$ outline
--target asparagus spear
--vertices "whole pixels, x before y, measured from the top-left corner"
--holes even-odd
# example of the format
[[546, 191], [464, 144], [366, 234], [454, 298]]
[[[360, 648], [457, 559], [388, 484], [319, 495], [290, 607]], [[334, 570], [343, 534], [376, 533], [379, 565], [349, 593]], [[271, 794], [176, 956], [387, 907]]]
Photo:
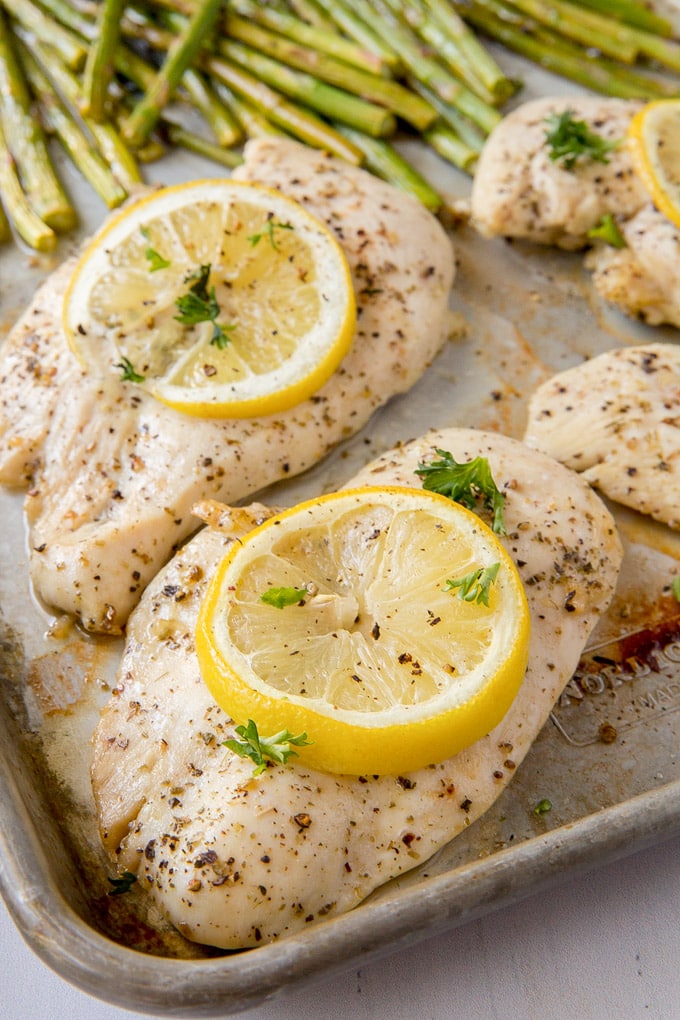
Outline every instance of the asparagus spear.
[[110, 209], [116, 207], [127, 197], [127, 193], [98, 153], [94, 149], [73, 118], [64, 107], [49, 81], [28, 49], [22, 43], [21, 55], [29, 83], [40, 104], [42, 112], [47, 123], [57, 136], [73, 162]]
[[420, 82], [410, 78], [411, 87], [429, 101], [436, 110], [441, 121], [448, 125], [459, 138], [473, 151], [478, 155], [481, 151], [485, 140], [484, 134], [455, 108], [444, 101]]
[[176, 90], [184, 72], [195, 60], [208, 34], [212, 29], [219, 13], [221, 0], [202, 0], [201, 5], [187, 23], [174, 45], [168, 52], [165, 60], [152, 85], [134, 108], [123, 126], [123, 135], [133, 147], [139, 147], [147, 140], [163, 109]]
[[322, 3], [318, 3], [317, 0], [289, 0], [291, 8], [301, 19], [318, 28], [328, 31], [332, 30], [332, 22], [327, 11]]
[[398, 22], [387, 7], [378, 0], [348, 0], [353, 9], [377, 31], [381, 30], [397, 53], [409, 73], [426, 84], [445, 101], [454, 105], [487, 133], [502, 119], [498, 111], [478, 97], [459, 81], [445, 68], [428, 54], [418, 39], [409, 28]]
[[248, 137], [286, 136], [286, 132], [274, 124], [259, 110], [252, 104], [229, 89], [221, 82], [215, 82], [214, 85], [217, 92], [224, 104], [232, 113], [238, 121], [244, 134]]
[[601, 13], [634, 26], [664, 37], [670, 37], [672, 33], [672, 25], [667, 19], [660, 16], [644, 2], [636, 2], [636, 0], [576, 0], [580, 5], [592, 8]]
[[187, 69], [182, 77], [182, 88], [187, 91], [195, 108], [200, 110], [211, 129], [219, 145], [227, 147], [234, 145], [241, 139], [242, 132], [237, 120], [221, 100], [213, 88], [200, 73], [191, 69]]
[[476, 162], [478, 153], [470, 147], [447, 125], [440, 121], [425, 131], [422, 136], [426, 142], [448, 162], [469, 173]]
[[240, 68], [214, 55], [206, 54], [201, 61], [209, 73], [220, 80], [239, 96], [245, 98], [275, 124], [296, 138], [317, 148], [326, 149], [354, 164], [359, 164], [363, 158], [359, 149], [313, 113], [288, 101], [278, 92]]
[[360, 148], [364, 155], [366, 167], [374, 174], [415, 197], [427, 208], [436, 213], [443, 206], [442, 198], [420, 173], [388, 142], [383, 139], [376, 139], [343, 125], [337, 125], [338, 129], [356, 145]]
[[308, 72], [321, 80], [379, 105], [384, 106], [419, 130], [425, 128], [436, 119], [436, 113], [428, 103], [397, 82], [347, 65], [331, 57], [290, 41], [237, 15], [228, 14], [225, 20], [225, 27], [230, 38], [247, 44], [261, 54], [267, 55], [297, 69]]
[[2, 4], [10, 15], [18, 22], [33, 33], [40, 40], [57, 49], [67, 66], [75, 71], [80, 71], [84, 66], [87, 55], [87, 48], [83, 41], [60, 24], [56, 23], [39, 7], [28, 0], [2, 0]]
[[99, 123], [105, 121], [108, 89], [114, 74], [114, 63], [113, 56], [119, 40], [121, 17], [126, 0], [102, 0], [95, 39], [89, 49], [84, 70], [82, 108], [84, 113]]
[[626, 63], [634, 63], [638, 52], [637, 44], [631, 38], [627, 27], [576, 5], [559, 0], [511, 0], [511, 5], [545, 26], [578, 43], [598, 49], [603, 54]]
[[165, 121], [163, 127], [164, 133], [171, 144], [188, 150], [232, 169], [241, 164], [243, 160], [240, 154], [227, 147], [213, 143], [175, 123]]
[[57, 235], [38, 217], [29, 204], [22, 190], [12, 156], [7, 145], [3, 129], [0, 123], [0, 194], [7, 216], [12, 222], [19, 236], [31, 247], [39, 251], [51, 251], [56, 247]]
[[399, 57], [392, 47], [386, 42], [382, 33], [377, 31], [357, 14], [346, 0], [334, 0], [329, 10], [335, 24], [340, 31], [360, 45], [371, 51], [379, 54], [386, 65], [395, 76], [401, 72], [401, 62]]
[[306, 23], [283, 9], [263, 5], [252, 0], [232, 0], [231, 7], [236, 13], [303, 45], [357, 68], [386, 76], [390, 74], [389, 65], [379, 53], [342, 36], [334, 28], [329, 31]]
[[255, 76], [260, 80], [291, 98], [299, 101], [331, 119], [340, 121], [374, 136], [384, 136], [392, 134], [396, 127], [395, 116], [385, 109], [326, 83], [305, 72], [297, 71], [250, 48], [230, 39], [222, 39], [218, 41], [218, 53]]
[[3, 208], [0, 204], [0, 243], [4, 243], [8, 241], [12, 238], [12, 234], [11, 227]]
[[76, 213], [53, 168], [44, 135], [39, 122], [32, 112], [30, 95], [13, 44], [13, 40], [3, 16], [0, 11], [0, 117], [22, 184], [27, 200], [40, 220], [57, 232], [67, 231], [76, 225]]
[[[132, 189], [143, 180], [136, 161], [111, 120], [100, 124], [87, 116], [81, 115], [103, 159], [110, 167], [115, 177], [127, 192]], [[75, 110], [79, 110], [82, 100], [81, 85], [76, 76], [60, 61], [57, 53], [49, 47], [31, 38], [30, 34], [19, 27], [16, 31], [19, 38], [31, 48], [34, 57], [44, 75], [50, 79], [55, 87]]]

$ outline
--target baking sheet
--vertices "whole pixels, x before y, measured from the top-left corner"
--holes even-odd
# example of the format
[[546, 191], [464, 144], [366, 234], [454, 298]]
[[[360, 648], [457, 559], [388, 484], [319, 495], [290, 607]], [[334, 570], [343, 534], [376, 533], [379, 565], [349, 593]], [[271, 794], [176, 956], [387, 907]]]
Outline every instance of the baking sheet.
[[[616, 512], [626, 548], [624, 573], [615, 604], [592, 638], [587, 654], [510, 786], [486, 815], [424, 865], [386, 885], [350, 914], [316, 925], [312, 931], [243, 953], [223, 954], [188, 944], [152, 913], [142, 895], [109, 897], [109, 867], [97, 840], [87, 768], [88, 738], [113, 681], [120, 642], [87, 638], [37, 604], [29, 588], [20, 494], [1, 492], [0, 553], [0, 890], [28, 943], [67, 980], [116, 1004], [165, 1016], [225, 1016], [282, 994], [292, 985], [322, 978], [456, 925], [584, 869], [636, 850], [680, 830], [680, 611], [663, 587], [680, 558], [680, 536], [627, 512]], [[593, 292], [579, 256], [478, 238], [466, 225], [452, 229], [459, 269], [452, 301], [458, 325], [455, 336], [415, 388], [380, 411], [363, 431], [310, 472], [266, 494], [275, 503], [288, 503], [337, 487], [376, 454], [431, 427], [469, 425], [522, 435], [527, 394], [547, 375], [607, 349], [651, 339], [678, 340], [677, 330], [640, 327], [604, 306]], [[7, 250], [0, 253], [0, 324], [8, 327], [56, 260]], [[414, 141], [402, 147], [451, 202], [468, 194], [469, 181]], [[522, 98], [577, 91], [505, 54], [500, 59], [511, 74], [526, 77]], [[215, 168], [186, 153], [150, 167], [152, 179], [167, 183], [215, 173]], [[99, 224], [106, 211], [66, 167], [65, 174], [83, 214], [82, 236]], [[546, 797], [553, 807], [540, 815], [533, 808]]]

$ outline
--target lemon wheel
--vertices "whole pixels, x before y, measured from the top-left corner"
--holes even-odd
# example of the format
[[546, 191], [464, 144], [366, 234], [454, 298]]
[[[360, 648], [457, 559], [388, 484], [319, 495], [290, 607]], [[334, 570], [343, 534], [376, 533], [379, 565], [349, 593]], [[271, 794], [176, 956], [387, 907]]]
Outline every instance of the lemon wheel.
[[632, 118], [628, 132], [628, 145], [636, 172], [644, 184], [658, 210], [680, 228], [680, 99], [656, 100], [646, 105]]
[[[310, 745], [298, 748], [301, 762], [335, 774], [397, 774], [446, 759], [485, 735], [503, 718], [518, 691], [526, 668], [530, 627], [526, 597], [515, 566], [497, 537], [476, 515], [441, 495], [419, 489], [370, 487], [329, 494], [280, 513], [236, 543], [219, 566], [201, 606], [196, 634], [198, 656], [203, 678], [216, 700], [238, 724], [255, 721], [260, 733], [306, 732]], [[493, 577], [482, 591], [464, 583]]]
[[68, 340], [85, 367], [100, 374], [115, 373], [149, 391], [156, 398], [181, 411], [199, 416], [236, 417], [276, 414], [314, 394], [336, 370], [352, 342], [356, 317], [353, 287], [345, 255], [330, 230], [296, 202], [273, 190], [225, 178], [196, 181], [156, 191], [122, 211], [95, 237], [76, 266], [65, 297], [64, 326]]

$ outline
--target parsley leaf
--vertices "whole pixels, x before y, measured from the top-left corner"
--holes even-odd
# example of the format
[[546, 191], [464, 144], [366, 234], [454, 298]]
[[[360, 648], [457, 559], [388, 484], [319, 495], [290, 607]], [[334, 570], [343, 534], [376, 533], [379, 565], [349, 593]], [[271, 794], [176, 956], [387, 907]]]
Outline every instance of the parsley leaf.
[[458, 588], [459, 599], [469, 602], [473, 602], [487, 606], [489, 605], [489, 591], [491, 585], [496, 579], [501, 563], [497, 562], [486, 568], [480, 568], [460, 578], [447, 579], [443, 591], [453, 591]]
[[285, 729], [270, 737], [263, 737], [259, 735], [257, 727], [253, 720], [249, 718], [247, 726], [240, 725], [235, 728], [235, 732], [242, 740], [230, 739], [223, 742], [225, 746], [243, 758], [250, 757], [256, 766], [253, 775], [258, 777], [267, 767], [268, 760], [285, 765], [290, 757], [297, 757], [297, 752], [292, 749], [291, 745], [306, 746], [310, 743], [307, 739], [307, 733], [302, 733], [295, 736]]
[[112, 878], [107, 876], [112, 888], [107, 895], [111, 896], [122, 895], [130, 891], [131, 887], [137, 880], [136, 875], [128, 871], [124, 871], [120, 877], [116, 878]]
[[278, 246], [275, 239], [274, 234], [275, 229], [281, 229], [294, 230], [292, 224], [276, 222], [270, 216], [267, 220], [265, 227], [261, 232], [250, 235], [247, 239], [254, 248], [264, 236], [267, 236], [273, 249], [278, 250]]
[[626, 241], [621, 232], [612, 214], [609, 213], [602, 216], [598, 224], [586, 233], [588, 238], [601, 240], [613, 247], [619, 249], [626, 247]]
[[121, 370], [121, 381], [128, 381], [136, 383], [140, 383], [144, 381], [145, 377], [141, 374], [137, 373], [131, 361], [126, 357], [122, 357], [122, 361], [113, 366]]
[[469, 509], [475, 510], [478, 498], [484, 496], [484, 506], [493, 511], [492, 530], [497, 534], [506, 534], [503, 513], [505, 498], [495, 484], [486, 458], [478, 457], [466, 463], [457, 463], [450, 452], [437, 448], [436, 453], [442, 459], [418, 464], [415, 472], [422, 480], [423, 488], [442, 494]]
[[205, 264], [185, 278], [184, 282], [190, 284], [188, 292], [178, 298], [175, 303], [180, 313], [173, 318], [185, 325], [194, 325], [204, 322], [213, 322], [213, 334], [209, 343], [223, 350], [229, 342], [228, 332], [234, 329], [235, 325], [221, 325], [216, 320], [220, 313], [220, 308], [215, 296], [215, 286], [208, 290], [208, 282], [211, 270], [211, 264]]
[[545, 118], [547, 128], [545, 134], [546, 142], [549, 148], [549, 158], [553, 161], [560, 161], [566, 170], [573, 170], [580, 157], [603, 163], [609, 163], [609, 152], [618, 145], [618, 141], [610, 142], [591, 130], [585, 121], [575, 119], [572, 110], [566, 110], [561, 113], [554, 113]]
[[[153, 248], [150, 246], [145, 249], [144, 254], [149, 263], [149, 272], [155, 272], [170, 266], [171, 262], [165, 258]], [[149, 229], [141, 226], [140, 231], [142, 235], [146, 240], [150, 239]]]
[[547, 813], [552, 809], [552, 805], [551, 801], [547, 798], [542, 798], [535, 806], [532, 812], [538, 816]]
[[265, 603], [275, 607], [281, 609], [287, 606], [298, 604], [304, 600], [309, 594], [307, 588], [283, 587], [271, 587], [260, 595], [260, 600]]

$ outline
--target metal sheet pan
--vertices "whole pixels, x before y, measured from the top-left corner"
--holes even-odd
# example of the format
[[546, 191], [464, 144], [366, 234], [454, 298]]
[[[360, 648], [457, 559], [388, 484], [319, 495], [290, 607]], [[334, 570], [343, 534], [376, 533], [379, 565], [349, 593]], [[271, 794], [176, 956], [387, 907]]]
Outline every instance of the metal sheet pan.
[[[592, 639], [587, 655], [508, 789], [486, 815], [424, 865], [377, 891], [354, 911], [299, 935], [244, 953], [222, 954], [190, 946], [136, 901], [131, 907], [107, 896], [107, 865], [97, 839], [87, 771], [88, 738], [114, 673], [119, 644], [87, 639], [39, 606], [29, 590], [20, 494], [3, 492], [0, 501], [0, 890], [21, 932], [36, 952], [65, 979], [120, 1006], [169, 1016], [226, 1016], [275, 997], [293, 985], [323, 978], [465, 922], [562, 879], [680, 832], [680, 612], [659, 592], [680, 552], [680, 536], [628, 513], [616, 512], [628, 553], [616, 603]], [[375, 454], [432, 426], [471, 425], [522, 435], [526, 396], [546, 375], [611, 347], [653, 338], [677, 343], [676, 330], [651, 330], [623, 319], [597, 301], [579, 256], [481, 240], [465, 225], [452, 230], [459, 264], [452, 306], [459, 315], [460, 331], [411, 393], [390, 403], [359, 435], [302, 478], [280, 485], [268, 498], [285, 503], [336, 487]], [[54, 262], [15, 251], [0, 252], [0, 312], [3, 326], [10, 324]], [[414, 142], [403, 142], [404, 149], [452, 202], [468, 193], [469, 181]], [[573, 90], [505, 55], [501, 58], [510, 72], [527, 80], [521, 99]], [[176, 155], [153, 168], [154, 178], [167, 183], [215, 172], [195, 157]], [[105, 213], [95, 198], [87, 194], [77, 198], [83, 213], [82, 236], [95, 227]], [[545, 797], [553, 803], [550, 812], [536, 815], [533, 807]], [[76, 195], [84, 187], [64, 169]]]

